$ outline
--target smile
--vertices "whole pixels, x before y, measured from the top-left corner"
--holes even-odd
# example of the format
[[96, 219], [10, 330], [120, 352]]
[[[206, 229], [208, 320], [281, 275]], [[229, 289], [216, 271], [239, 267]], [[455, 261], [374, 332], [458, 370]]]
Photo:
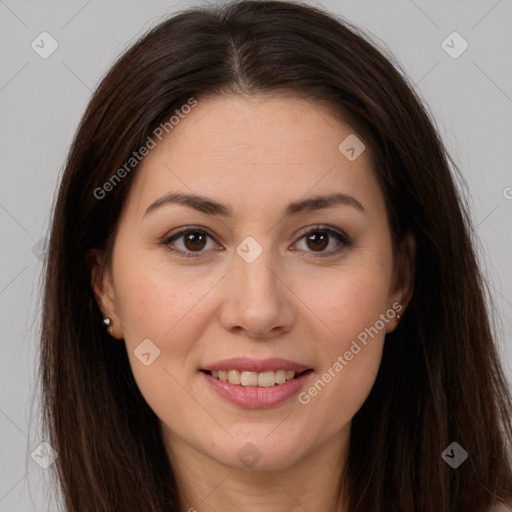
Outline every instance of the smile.
[[310, 377], [315, 373], [314, 369], [300, 363], [281, 358], [256, 359], [244, 357], [236, 357], [206, 365], [199, 369], [199, 373], [205, 380], [206, 385], [218, 396], [236, 406], [248, 409], [263, 409], [276, 407], [288, 401], [301, 391]]
[[244, 371], [234, 369], [230, 370], [220, 370], [207, 371], [212, 377], [223, 382], [229, 382], [230, 384], [242, 386], [246, 387], [251, 386], [266, 387], [264, 388], [272, 387], [276, 385], [280, 385], [301, 375], [303, 372], [298, 373], [293, 370], [277, 369], [279, 370], [271, 370], [262, 372]]

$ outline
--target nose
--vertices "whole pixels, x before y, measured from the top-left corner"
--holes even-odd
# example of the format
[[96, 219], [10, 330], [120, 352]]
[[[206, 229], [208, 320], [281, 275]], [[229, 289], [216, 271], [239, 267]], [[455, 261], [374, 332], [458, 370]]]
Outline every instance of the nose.
[[266, 340], [281, 336], [292, 329], [296, 316], [295, 296], [290, 286], [287, 282], [283, 268], [269, 250], [263, 250], [262, 254], [254, 261], [249, 263], [236, 254], [233, 263], [234, 267], [227, 277], [228, 283], [226, 287], [220, 318], [223, 327], [228, 331], [255, 339]]

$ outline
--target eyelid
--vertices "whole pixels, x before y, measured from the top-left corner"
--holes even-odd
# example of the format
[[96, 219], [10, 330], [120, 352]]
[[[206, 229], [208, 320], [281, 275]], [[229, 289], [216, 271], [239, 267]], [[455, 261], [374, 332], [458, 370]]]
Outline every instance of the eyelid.
[[337, 228], [331, 227], [330, 225], [316, 224], [312, 224], [314, 225], [307, 226], [296, 235], [297, 237], [301, 238], [308, 234], [312, 232], [321, 231], [334, 234], [340, 237], [344, 242], [348, 244], [350, 243], [350, 239], [347, 234], [343, 231]]
[[165, 235], [163, 239], [163, 243], [168, 242], [173, 239], [190, 232], [196, 232], [196, 231], [205, 233], [213, 239], [215, 239], [215, 237], [209, 229], [203, 226], [195, 225], [187, 225], [172, 231]]

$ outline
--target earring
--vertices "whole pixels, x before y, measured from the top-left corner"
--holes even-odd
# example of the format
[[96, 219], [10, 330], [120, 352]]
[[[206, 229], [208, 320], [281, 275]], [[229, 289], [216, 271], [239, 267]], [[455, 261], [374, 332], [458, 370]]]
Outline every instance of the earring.
[[110, 317], [106, 317], [102, 320], [106, 330], [111, 337], [117, 339], [117, 340], [122, 339], [122, 336], [119, 336], [113, 333], [112, 330], [113, 325], [113, 321]]

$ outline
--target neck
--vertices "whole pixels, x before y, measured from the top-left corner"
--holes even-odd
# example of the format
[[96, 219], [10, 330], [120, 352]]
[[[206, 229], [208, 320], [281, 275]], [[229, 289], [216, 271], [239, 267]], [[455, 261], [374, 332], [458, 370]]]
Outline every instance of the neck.
[[228, 512], [244, 510], [272, 512], [304, 512], [304, 510], [314, 510], [318, 512], [345, 512], [346, 508], [342, 507], [343, 496], [338, 495], [341, 474], [345, 463], [348, 444], [349, 433], [343, 430], [337, 439], [329, 441], [286, 469], [266, 470], [233, 468], [227, 466], [196, 450], [181, 440], [174, 438], [170, 440], [170, 458], [176, 478], [180, 496], [181, 510], [189, 512], [211, 512], [221, 510]]

